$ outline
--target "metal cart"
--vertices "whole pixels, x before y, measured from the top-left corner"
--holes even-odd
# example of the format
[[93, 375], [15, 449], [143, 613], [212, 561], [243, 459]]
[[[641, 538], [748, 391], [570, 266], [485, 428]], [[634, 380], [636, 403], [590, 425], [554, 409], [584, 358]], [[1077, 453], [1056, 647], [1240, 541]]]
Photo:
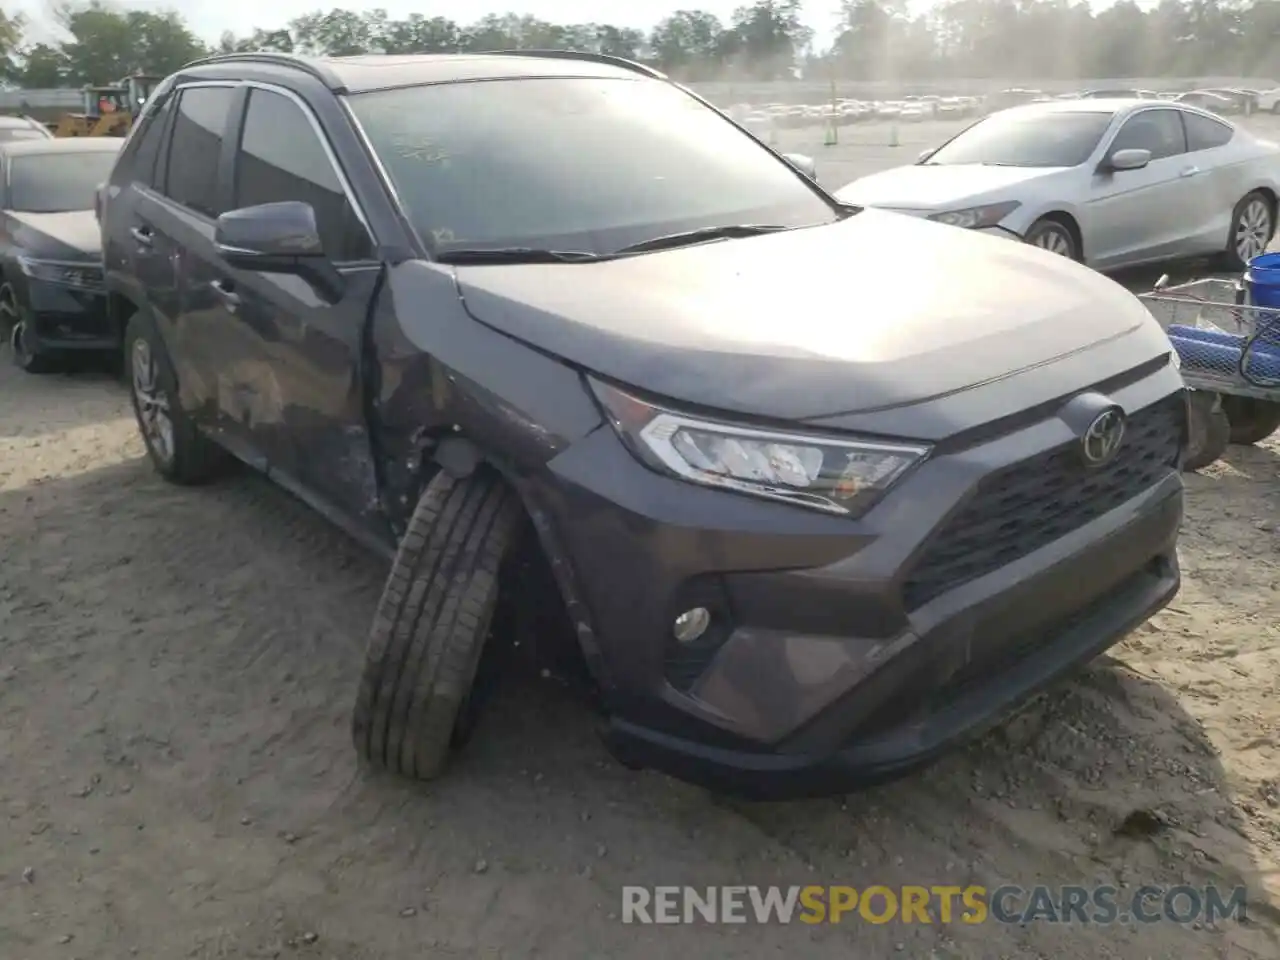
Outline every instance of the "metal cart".
[[1240, 280], [1206, 279], [1170, 286], [1167, 276], [1160, 279], [1151, 292], [1140, 296], [1170, 338], [1181, 362], [1181, 373], [1192, 395], [1189, 446], [1185, 467], [1192, 471], [1217, 460], [1231, 443], [1249, 444], [1259, 442], [1280, 427], [1280, 309], [1249, 304], [1245, 284]]

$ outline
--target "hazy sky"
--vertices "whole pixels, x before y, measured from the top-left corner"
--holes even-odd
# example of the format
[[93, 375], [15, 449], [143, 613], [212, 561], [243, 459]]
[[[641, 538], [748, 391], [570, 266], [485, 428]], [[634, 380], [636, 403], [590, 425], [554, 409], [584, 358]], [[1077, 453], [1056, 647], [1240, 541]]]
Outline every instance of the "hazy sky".
[[[161, 0], [156, 2], [138, 0], [118, 5], [142, 9], [173, 9], [181, 13], [198, 36], [213, 42], [226, 30], [247, 35], [255, 27], [276, 28], [299, 15], [319, 9], [342, 7], [353, 9], [385, 8], [392, 17], [402, 17], [414, 11], [427, 16], [445, 16], [463, 23], [470, 23], [489, 13], [516, 12], [559, 23], [604, 22], [647, 29], [677, 9], [705, 9], [727, 20], [745, 0], [648, 0], [632, 3], [610, 3], [597, 0], [401, 0], [335, 2], [331, 0]], [[806, 0], [805, 19], [823, 40], [830, 36], [840, 5], [839, 0]], [[31, 21], [48, 20], [49, 5], [43, 0], [10, 0], [5, 9], [20, 8]]]

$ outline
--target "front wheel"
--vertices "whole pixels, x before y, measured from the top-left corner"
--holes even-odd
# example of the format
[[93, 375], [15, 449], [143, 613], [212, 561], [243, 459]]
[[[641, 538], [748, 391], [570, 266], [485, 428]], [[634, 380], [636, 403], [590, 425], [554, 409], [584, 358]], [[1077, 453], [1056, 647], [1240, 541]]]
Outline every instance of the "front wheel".
[[499, 600], [501, 571], [518, 544], [522, 515], [516, 495], [496, 473], [483, 470], [459, 480], [437, 472], [422, 496], [402, 540], [374, 618], [352, 720], [353, 741], [359, 755], [375, 767], [422, 780], [432, 780], [444, 770], [452, 748], [465, 742], [475, 722], [475, 708], [489, 678], [481, 677], [481, 689], [473, 691]]
[[0, 288], [0, 325], [7, 334], [11, 350], [11, 358], [15, 365], [26, 372], [36, 374], [52, 372], [56, 367], [56, 361], [49, 353], [40, 348], [25, 312], [20, 305], [12, 284], [5, 283]]
[[1073, 233], [1066, 225], [1057, 220], [1045, 218], [1038, 221], [1029, 229], [1024, 239], [1026, 243], [1073, 260], [1079, 260], [1079, 253]]
[[1233, 271], [1243, 271], [1253, 258], [1265, 252], [1272, 239], [1275, 229], [1275, 223], [1272, 204], [1269, 198], [1258, 192], [1253, 192], [1241, 199], [1232, 212], [1231, 231], [1223, 258], [1226, 268]]

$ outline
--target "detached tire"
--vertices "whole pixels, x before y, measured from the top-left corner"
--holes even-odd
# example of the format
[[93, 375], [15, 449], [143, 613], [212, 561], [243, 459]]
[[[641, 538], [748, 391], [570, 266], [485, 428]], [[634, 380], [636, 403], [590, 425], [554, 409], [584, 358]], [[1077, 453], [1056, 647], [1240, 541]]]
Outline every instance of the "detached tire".
[[499, 597], [500, 568], [516, 542], [522, 516], [517, 498], [499, 475], [484, 470], [460, 481], [440, 472], [431, 481], [416, 508], [400, 546], [374, 618], [353, 716], [353, 740], [358, 753], [370, 764], [414, 779], [431, 780], [442, 772], [448, 760], [460, 714], [469, 697]]
[[1224, 396], [1220, 404], [1230, 424], [1230, 443], [1238, 445], [1251, 445], [1260, 442], [1273, 434], [1280, 426], [1280, 403], [1265, 401], [1249, 397], [1233, 396]]
[[1216, 394], [1197, 391], [1191, 395], [1188, 428], [1188, 447], [1183, 467], [1184, 471], [1196, 471], [1211, 464], [1220, 458], [1229, 446], [1231, 429], [1228, 417], [1219, 404]]

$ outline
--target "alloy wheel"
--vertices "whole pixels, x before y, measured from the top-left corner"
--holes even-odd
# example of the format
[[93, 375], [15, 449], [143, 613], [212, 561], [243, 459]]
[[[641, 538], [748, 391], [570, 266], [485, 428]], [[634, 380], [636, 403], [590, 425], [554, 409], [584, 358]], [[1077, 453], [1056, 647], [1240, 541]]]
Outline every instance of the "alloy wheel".
[[1272, 216], [1270, 208], [1266, 201], [1259, 197], [1254, 197], [1245, 205], [1235, 225], [1234, 238], [1236, 253], [1241, 262], [1247, 264], [1255, 257], [1263, 253], [1271, 239], [1272, 227]]
[[174, 450], [174, 432], [168, 397], [160, 382], [158, 363], [147, 340], [139, 338], [134, 342], [131, 352], [131, 373], [132, 387], [141, 427], [154, 454], [165, 463], [171, 462]]
[[21, 360], [28, 356], [26, 325], [22, 319], [11, 287], [5, 285], [0, 291], [0, 326], [9, 331], [9, 341], [15, 359]]
[[1074, 256], [1072, 240], [1065, 231], [1054, 226], [1048, 226], [1037, 231], [1030, 241], [1032, 245], [1058, 255], [1070, 258]]

